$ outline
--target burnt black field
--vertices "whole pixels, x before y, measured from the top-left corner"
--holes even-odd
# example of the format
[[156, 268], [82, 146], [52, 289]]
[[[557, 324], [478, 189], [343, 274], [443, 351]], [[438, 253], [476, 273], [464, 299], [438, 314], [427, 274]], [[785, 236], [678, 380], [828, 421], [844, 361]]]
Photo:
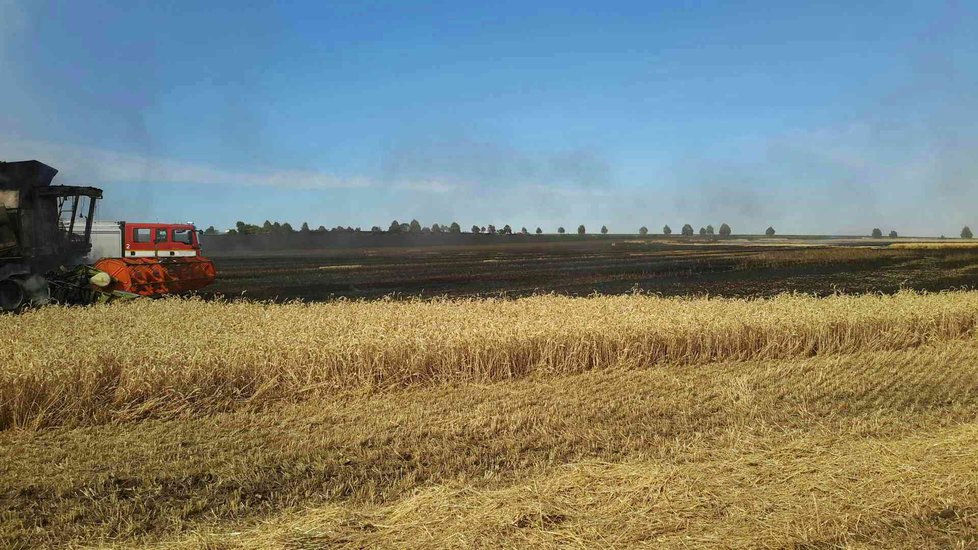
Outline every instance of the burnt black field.
[[313, 301], [347, 298], [466, 296], [520, 296], [550, 292], [579, 296], [595, 293], [616, 294], [640, 291], [666, 295], [769, 296], [787, 291], [822, 295], [837, 293], [895, 292], [901, 289], [933, 291], [978, 287], [978, 248], [892, 248], [887, 243], [774, 241], [712, 242], [613, 239], [602, 239], [465, 245], [311, 249], [208, 252], [218, 268], [218, 279], [204, 295], [280, 301], [299, 299]]

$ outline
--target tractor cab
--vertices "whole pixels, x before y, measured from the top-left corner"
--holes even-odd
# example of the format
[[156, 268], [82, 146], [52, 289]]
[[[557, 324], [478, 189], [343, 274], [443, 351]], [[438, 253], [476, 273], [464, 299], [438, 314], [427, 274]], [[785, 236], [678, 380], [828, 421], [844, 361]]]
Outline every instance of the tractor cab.
[[214, 281], [216, 274], [213, 263], [202, 256], [196, 228], [192, 223], [177, 224], [138, 222], [117, 222], [99, 221], [94, 224], [92, 235], [92, 251], [89, 257], [95, 268], [110, 275], [112, 279], [110, 290], [150, 296], [188, 292], [203, 288]]
[[187, 257], [200, 255], [200, 247], [195, 227], [191, 224], [171, 224], [126, 222], [122, 224], [123, 236], [123, 248], [122, 256], [127, 257]]

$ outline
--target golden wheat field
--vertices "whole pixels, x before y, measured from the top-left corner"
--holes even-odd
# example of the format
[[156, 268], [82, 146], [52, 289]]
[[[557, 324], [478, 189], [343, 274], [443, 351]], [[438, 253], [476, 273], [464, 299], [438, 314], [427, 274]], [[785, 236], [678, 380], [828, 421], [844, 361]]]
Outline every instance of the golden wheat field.
[[787, 294], [767, 299], [665, 298], [647, 295], [500, 299], [387, 300], [276, 304], [168, 299], [72, 309], [52, 307], [0, 318], [0, 547], [104, 546], [169, 548], [484, 547], [649, 547], [978, 548], [978, 292], [959, 292], [817, 297]]

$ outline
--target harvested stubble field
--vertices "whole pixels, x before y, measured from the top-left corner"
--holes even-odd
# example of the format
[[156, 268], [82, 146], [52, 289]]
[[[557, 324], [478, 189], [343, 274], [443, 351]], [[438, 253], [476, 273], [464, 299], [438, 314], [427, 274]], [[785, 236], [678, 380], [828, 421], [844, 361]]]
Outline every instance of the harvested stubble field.
[[375, 298], [389, 295], [434, 297], [441, 296], [523, 296], [547, 292], [577, 296], [629, 293], [636, 289], [664, 295], [716, 295], [734, 297], [773, 296], [787, 291], [826, 295], [836, 293], [895, 292], [903, 288], [932, 291], [978, 287], [978, 250], [972, 246], [935, 247], [913, 241], [894, 243], [875, 241], [794, 241], [779, 239], [766, 242], [750, 241], [622, 240], [597, 238], [583, 241], [405, 248], [368, 248], [217, 254], [213, 256], [219, 273], [218, 282], [207, 292], [265, 300], [352, 298]]
[[171, 300], [71, 309], [47, 308], [0, 320], [0, 546], [23, 547], [75, 545], [226, 548], [607, 546], [726, 547], [973, 547], [978, 545], [978, 292], [826, 297], [783, 295], [767, 299], [669, 298], [641, 295], [576, 298], [548, 295], [519, 299], [460, 299], [276, 304]]

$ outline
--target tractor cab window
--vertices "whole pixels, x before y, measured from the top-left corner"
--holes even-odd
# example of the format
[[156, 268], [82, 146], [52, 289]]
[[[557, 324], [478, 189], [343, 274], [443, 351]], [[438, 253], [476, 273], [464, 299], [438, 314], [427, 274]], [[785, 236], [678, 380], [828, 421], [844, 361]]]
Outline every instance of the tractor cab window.
[[136, 243], [147, 243], [151, 242], [151, 230], [148, 228], [135, 228], [133, 231], [133, 241]]
[[192, 230], [188, 229], [173, 229], [173, 242], [189, 245], [193, 245], [192, 234]]
[[155, 242], [158, 243], [167, 242], [167, 230], [164, 228], [157, 228], [156, 231]]

